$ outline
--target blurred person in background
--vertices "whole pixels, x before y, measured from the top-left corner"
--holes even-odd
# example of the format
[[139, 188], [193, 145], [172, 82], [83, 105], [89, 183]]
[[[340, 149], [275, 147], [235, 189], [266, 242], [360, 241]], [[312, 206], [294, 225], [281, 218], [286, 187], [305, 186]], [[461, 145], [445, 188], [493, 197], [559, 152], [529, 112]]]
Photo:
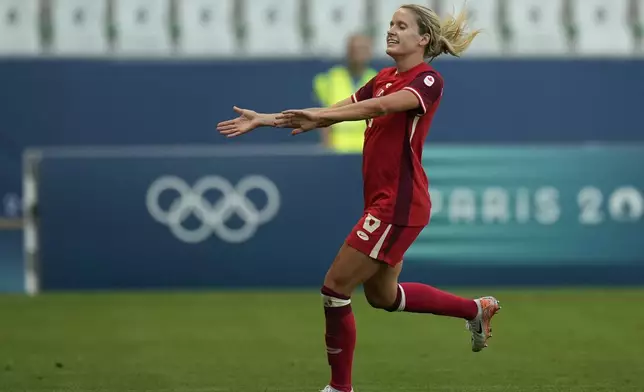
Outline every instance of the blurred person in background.
[[[353, 34], [347, 41], [346, 64], [339, 64], [332, 67], [328, 70], [315, 76], [313, 83], [314, 96], [321, 107], [329, 107], [351, 95], [376, 75], [377, 71], [369, 66], [372, 56], [372, 39], [365, 34]], [[320, 130], [323, 145], [328, 148], [340, 153], [362, 153], [366, 125], [364, 121], [350, 121], [335, 124]]]
[[331, 380], [322, 392], [353, 392], [352, 371], [356, 337], [356, 326], [351, 304], [352, 293], [362, 284], [367, 301], [374, 307], [391, 312], [423, 313], [464, 319], [471, 336], [471, 351], [478, 352], [485, 348], [491, 335], [491, 319], [500, 308], [497, 298], [490, 296], [473, 299], [461, 297], [423, 283], [409, 282], [398, 283], [404, 255], [423, 229], [429, 224], [431, 205], [427, 176], [422, 165], [422, 153], [433, 118], [443, 95], [443, 77], [425, 59], [430, 61], [444, 54], [458, 56], [466, 50], [479, 32], [466, 32], [466, 10], [443, 20], [432, 10], [420, 5], [408, 4], [400, 7], [393, 15], [387, 35], [387, 54], [395, 60], [396, 65], [382, 70], [356, 92], [327, 108], [318, 108], [284, 111], [280, 114], [265, 114], [235, 107], [238, 118], [221, 122], [216, 126], [219, 132], [228, 137], [236, 137], [262, 126], [293, 128], [293, 135], [347, 121], [367, 121], [363, 155], [364, 213], [344, 241], [326, 275], [321, 289], [326, 325], [325, 337], [328, 362], [331, 368]]

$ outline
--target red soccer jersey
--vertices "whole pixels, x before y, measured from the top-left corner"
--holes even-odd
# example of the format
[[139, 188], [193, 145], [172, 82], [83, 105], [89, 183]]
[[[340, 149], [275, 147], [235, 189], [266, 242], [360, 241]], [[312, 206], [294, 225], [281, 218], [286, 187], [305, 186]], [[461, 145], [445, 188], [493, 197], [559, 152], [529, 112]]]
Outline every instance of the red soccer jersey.
[[443, 89], [443, 80], [439, 73], [426, 63], [422, 63], [407, 71], [398, 74], [396, 67], [385, 68], [353, 95], [352, 100], [356, 102], [387, 95], [402, 90], [409, 90], [419, 99], [419, 108], [411, 111], [388, 114], [367, 121], [363, 151], [363, 169], [365, 213], [370, 213], [384, 222], [402, 226], [426, 226], [429, 221], [431, 205], [427, 177], [422, 165], [422, 156], [423, 148], [432, 120], [441, 100]]

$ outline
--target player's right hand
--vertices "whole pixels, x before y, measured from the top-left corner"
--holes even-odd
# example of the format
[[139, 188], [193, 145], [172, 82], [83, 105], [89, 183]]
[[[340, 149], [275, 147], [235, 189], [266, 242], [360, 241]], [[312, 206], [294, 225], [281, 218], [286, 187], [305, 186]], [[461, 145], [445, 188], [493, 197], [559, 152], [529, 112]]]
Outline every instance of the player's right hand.
[[291, 134], [296, 135], [321, 127], [323, 124], [316, 111], [308, 110], [295, 110], [291, 109], [284, 111], [276, 117], [276, 122], [279, 126], [283, 124], [289, 124], [288, 128], [295, 128]]
[[234, 106], [234, 111], [238, 113], [240, 116], [234, 119], [221, 122], [217, 124], [217, 130], [223, 135], [229, 138], [239, 136], [249, 132], [263, 125], [260, 114], [252, 110], [244, 109]]

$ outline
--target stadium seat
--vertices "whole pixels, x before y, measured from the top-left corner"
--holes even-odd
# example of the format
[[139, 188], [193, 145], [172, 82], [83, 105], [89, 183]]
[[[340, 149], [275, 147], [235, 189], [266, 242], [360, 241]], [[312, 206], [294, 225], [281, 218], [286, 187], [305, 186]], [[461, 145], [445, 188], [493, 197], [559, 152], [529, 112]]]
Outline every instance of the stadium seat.
[[563, 20], [564, 0], [512, 0], [506, 2], [506, 23], [510, 32], [509, 52], [518, 55], [563, 55], [570, 51], [567, 35], [566, 27]]
[[40, 53], [41, 47], [39, 23], [39, 4], [37, 0], [0, 0], [0, 56], [5, 55], [34, 55]]
[[167, 55], [171, 53], [171, 44], [169, 22], [170, 5], [169, 0], [114, 0], [114, 22], [116, 29], [116, 43], [115, 50], [117, 54], [131, 56], [148, 55]]
[[300, 24], [300, 4], [298, 0], [246, 0], [243, 4], [242, 22], [245, 29], [244, 40], [244, 49], [249, 56], [272, 57], [283, 55], [290, 55], [297, 56], [303, 54], [303, 43]]
[[178, 51], [185, 55], [234, 55], [237, 47], [234, 19], [234, 0], [192, 0], [177, 2], [177, 18], [180, 32], [179, 37]]
[[365, 0], [311, 0], [309, 3], [308, 19], [310, 23], [312, 33], [311, 44], [311, 52], [316, 55], [339, 56], [343, 56], [346, 51], [346, 43], [349, 36], [355, 33], [362, 32], [366, 33], [367, 21], [366, 8], [366, 4]]
[[466, 2], [463, 0], [441, 0], [439, 11], [442, 17], [448, 14], [457, 14], [465, 4], [468, 10], [468, 23], [471, 29], [483, 29], [463, 56], [499, 56], [503, 51], [503, 38], [499, 21], [499, 0], [479, 0]]
[[53, 54], [60, 55], [95, 55], [106, 54], [109, 48], [109, 44], [107, 36], [107, 18], [108, 7], [107, 0], [96, 0], [92, 1], [82, 0], [53, 0], [52, 19], [53, 37], [51, 49]]
[[629, 22], [630, 0], [572, 0], [571, 6], [573, 24], [576, 31], [575, 48], [577, 53], [581, 55], [599, 55], [603, 56], [633, 54], [636, 44], [634, 32]]
[[402, 2], [399, 0], [374, 0], [374, 29], [375, 33], [374, 38], [374, 57], [378, 58], [387, 57], [386, 52], [387, 45], [386, 40], [387, 33], [391, 19], [393, 14], [399, 7], [403, 3], [416, 4], [432, 7], [433, 2], [427, 1], [414, 1]]

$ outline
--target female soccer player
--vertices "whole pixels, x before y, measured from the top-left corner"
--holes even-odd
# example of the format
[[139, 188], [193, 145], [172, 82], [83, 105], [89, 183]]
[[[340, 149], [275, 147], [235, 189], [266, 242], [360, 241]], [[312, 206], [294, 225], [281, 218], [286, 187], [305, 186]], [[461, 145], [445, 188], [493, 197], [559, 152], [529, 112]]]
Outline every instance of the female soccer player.
[[364, 214], [347, 237], [326, 275], [321, 291], [325, 310], [327, 355], [331, 370], [331, 380], [323, 392], [352, 392], [352, 366], [356, 336], [356, 329], [350, 296], [361, 283], [368, 301], [373, 307], [391, 311], [428, 313], [465, 319], [471, 334], [471, 347], [476, 353], [486, 347], [491, 333], [491, 319], [499, 309], [498, 301], [492, 296], [473, 300], [459, 297], [421, 283], [398, 283], [404, 254], [429, 221], [431, 205], [427, 178], [421, 163], [423, 147], [434, 115], [439, 105], [443, 91], [443, 80], [440, 74], [424, 60], [433, 59], [443, 54], [458, 56], [467, 48], [479, 31], [465, 32], [466, 11], [442, 21], [434, 11], [419, 5], [403, 5], [394, 13], [387, 35], [387, 54], [395, 60], [395, 67], [386, 68], [350, 97], [326, 109], [287, 110], [279, 114], [262, 114], [234, 107], [238, 118], [217, 124], [219, 132], [229, 137], [239, 136], [261, 126], [293, 128], [293, 135], [345, 121], [367, 120], [363, 152]]

